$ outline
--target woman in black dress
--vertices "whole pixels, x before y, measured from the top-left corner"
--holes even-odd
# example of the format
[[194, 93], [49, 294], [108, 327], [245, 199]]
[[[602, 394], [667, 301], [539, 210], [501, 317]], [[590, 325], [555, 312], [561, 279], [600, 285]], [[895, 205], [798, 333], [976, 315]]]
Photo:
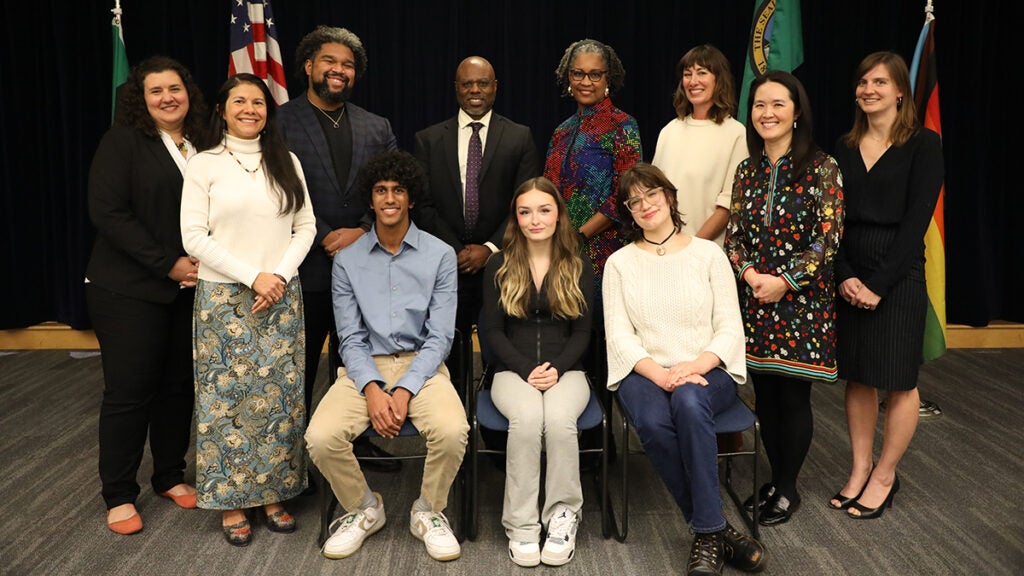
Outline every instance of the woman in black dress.
[[[856, 108], [853, 129], [838, 141], [835, 156], [842, 170], [846, 202], [846, 225], [837, 261], [838, 368], [840, 378], [846, 380], [846, 409], [853, 456], [852, 469], [846, 484], [828, 503], [833, 509], [845, 509], [850, 517], [858, 519], [878, 518], [900, 488], [896, 468], [916, 429], [920, 402], [917, 387], [918, 369], [923, 360], [922, 351], [927, 304], [923, 242], [943, 180], [943, 159], [939, 134], [918, 125], [906, 62], [892, 51], [871, 53], [860, 63], [855, 76]], [[878, 389], [887, 391], [882, 450], [878, 461], [873, 465], [873, 444], [878, 414]]]

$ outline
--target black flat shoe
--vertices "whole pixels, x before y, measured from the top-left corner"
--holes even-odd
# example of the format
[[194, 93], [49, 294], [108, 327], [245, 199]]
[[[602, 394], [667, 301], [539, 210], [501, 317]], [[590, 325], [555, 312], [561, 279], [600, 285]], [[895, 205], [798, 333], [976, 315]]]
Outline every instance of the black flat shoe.
[[759, 572], [764, 569], [766, 560], [766, 552], [762, 544], [753, 538], [735, 530], [731, 525], [727, 524], [726, 528], [721, 533], [723, 542], [724, 558], [727, 563], [736, 568], [746, 572]]
[[851, 504], [850, 508], [858, 511], [858, 514], [852, 514], [848, 508], [847, 513], [849, 518], [863, 520], [880, 518], [886, 508], [891, 508], [893, 504], [894, 496], [900, 487], [898, 474], [896, 475], [892, 486], [888, 495], [881, 505], [875, 508], [868, 508], [855, 501]]
[[789, 521], [792, 515], [796, 512], [800, 505], [800, 500], [791, 501], [777, 492], [766, 504], [759, 517], [759, 524], [766, 526], [771, 526], [781, 524]]
[[[763, 510], [767, 502], [775, 493], [775, 487], [769, 483], [765, 483], [760, 488], [758, 492], [758, 504], [759, 510]], [[754, 497], [753, 495], [745, 500], [743, 504], [744, 509], [749, 513], [752, 513], [754, 509]]]
[[[367, 439], [357, 439], [353, 444], [353, 451], [363, 469], [381, 472], [396, 472], [401, 470], [402, 466], [400, 461], [394, 458], [392, 454], [384, 450]], [[374, 459], [363, 459], [368, 457], [376, 458]]]

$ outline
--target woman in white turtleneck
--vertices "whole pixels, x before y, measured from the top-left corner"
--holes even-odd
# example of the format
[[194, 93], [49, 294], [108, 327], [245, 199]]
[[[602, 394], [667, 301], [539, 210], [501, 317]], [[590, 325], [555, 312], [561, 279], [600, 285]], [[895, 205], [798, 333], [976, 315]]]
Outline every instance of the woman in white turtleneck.
[[314, 241], [315, 221], [299, 161], [288, 150], [274, 124], [274, 102], [266, 85], [256, 75], [239, 74], [229, 79], [219, 90], [213, 120], [225, 133], [221, 144], [192, 158], [186, 170], [181, 205], [182, 241], [187, 252], [201, 261], [194, 311], [194, 358], [196, 393], [198, 507], [222, 511], [223, 535], [233, 545], [246, 546], [253, 537], [244, 509], [263, 507], [269, 530], [291, 533], [296, 523], [280, 504], [302, 492], [306, 482], [303, 441], [306, 418], [303, 401], [305, 350], [301, 288], [296, 271]]

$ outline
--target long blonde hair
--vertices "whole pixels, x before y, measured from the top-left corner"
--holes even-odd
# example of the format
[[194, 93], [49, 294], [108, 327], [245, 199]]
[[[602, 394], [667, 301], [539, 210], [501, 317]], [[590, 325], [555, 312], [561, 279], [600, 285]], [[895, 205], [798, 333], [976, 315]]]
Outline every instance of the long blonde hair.
[[504, 235], [503, 244], [504, 263], [496, 272], [494, 281], [499, 293], [500, 303], [505, 312], [512, 317], [525, 318], [529, 309], [531, 289], [533, 282], [530, 270], [527, 240], [518, 225], [517, 212], [517, 199], [525, 193], [535, 190], [546, 193], [554, 199], [559, 213], [551, 245], [551, 261], [546, 279], [548, 283], [548, 300], [553, 317], [560, 319], [573, 319], [584, 315], [586, 302], [578, 283], [582, 273], [582, 261], [579, 255], [579, 244], [577, 236], [569, 220], [565, 203], [554, 184], [543, 176], [524, 181], [516, 190], [510, 204], [508, 224]]

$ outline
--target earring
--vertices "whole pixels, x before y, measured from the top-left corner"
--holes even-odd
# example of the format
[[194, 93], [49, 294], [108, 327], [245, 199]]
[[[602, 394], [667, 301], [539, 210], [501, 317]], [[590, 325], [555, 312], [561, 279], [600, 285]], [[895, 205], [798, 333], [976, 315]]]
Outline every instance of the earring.
[[567, 87], [567, 95], [572, 96], [572, 89], [571, 85]]
[[606, 87], [605, 92], [605, 93], [606, 98], [609, 94], [609, 89], [610, 88]]
[[897, 98], [897, 109], [899, 109], [902, 107], [903, 97], [901, 96]]
[[798, 128], [797, 127], [797, 121], [794, 121], [793, 126], [794, 129]]

